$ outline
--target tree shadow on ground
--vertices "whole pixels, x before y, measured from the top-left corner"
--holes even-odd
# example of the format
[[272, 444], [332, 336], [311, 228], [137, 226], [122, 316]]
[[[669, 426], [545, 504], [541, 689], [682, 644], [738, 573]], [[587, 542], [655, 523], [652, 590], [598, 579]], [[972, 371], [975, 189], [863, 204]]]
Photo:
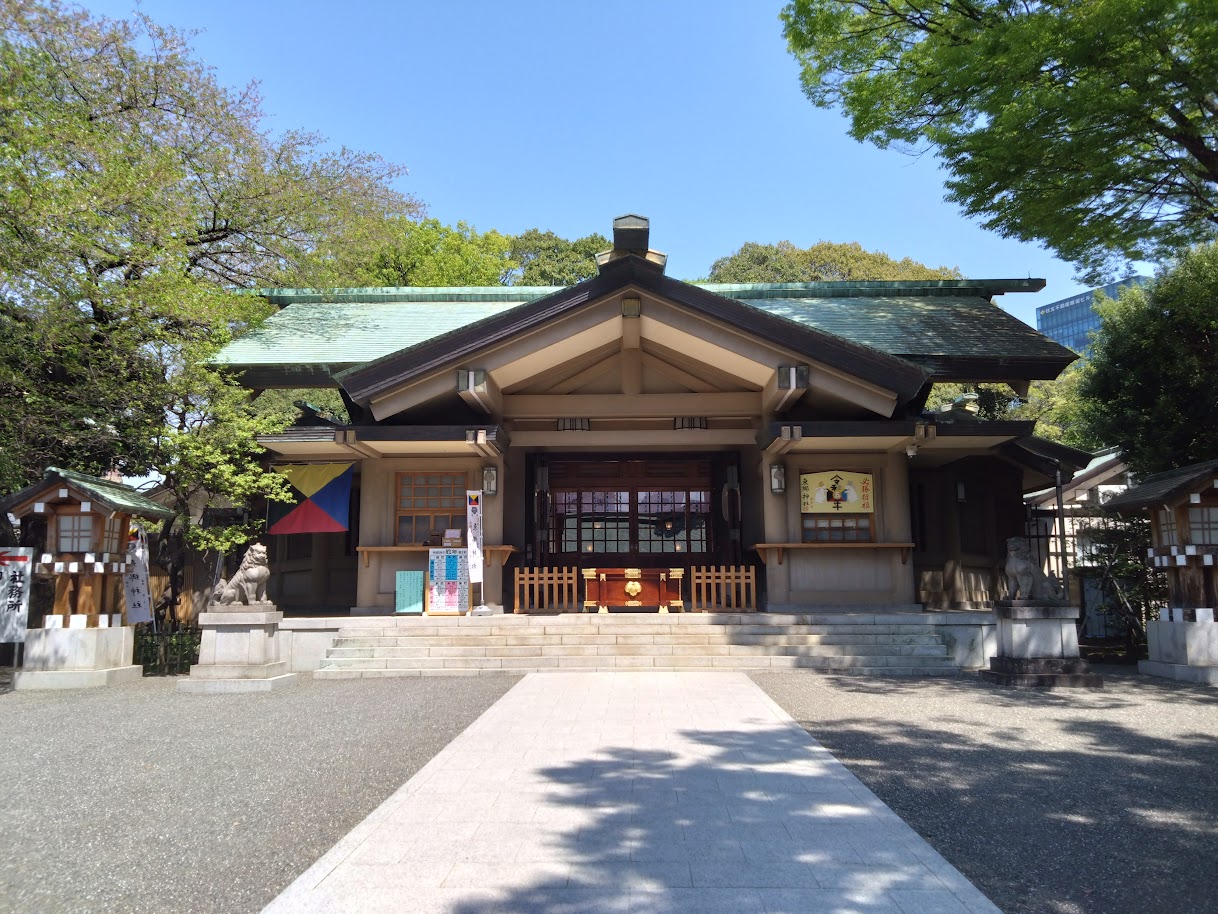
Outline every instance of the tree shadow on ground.
[[1148, 737], [1129, 726], [1110, 721], [1067, 720], [1056, 722], [1073, 747], [1047, 746], [1022, 727], [997, 724], [989, 731], [967, 733], [872, 718], [800, 723], [930, 843], [1009, 914], [1088, 912], [1141, 914], [1145, 912], [1218, 912], [1211, 874], [1218, 847], [1218, 736], [1208, 732], [1170, 739]]
[[1172, 681], [1143, 675], [1128, 667], [1092, 664], [1093, 671], [1102, 674], [1108, 684], [1107, 688], [1099, 690], [1023, 688], [1008, 688], [984, 681], [974, 673], [965, 673], [956, 679], [928, 678], [920, 680], [895, 680], [878, 677], [824, 676], [824, 682], [836, 690], [864, 695], [893, 695], [895, 681], [904, 693], [941, 690], [945, 688], [965, 688], [973, 691], [974, 697], [998, 707], [1077, 707], [1079, 695], [1086, 695], [1089, 707], [1098, 710], [1120, 710], [1140, 706], [1148, 701], [1165, 701], [1193, 704], [1200, 706], [1218, 706], [1218, 690], [1210, 686]]
[[503, 896], [465, 901], [452, 908], [457, 914], [630, 912], [720, 914], [810, 914], [903, 914], [907, 911], [965, 911], [936, 873], [967, 895], [977, 893], [826, 753], [793, 728], [766, 722], [750, 730], [678, 731], [681, 749], [608, 747], [539, 772], [552, 787], [540, 813], [559, 825], [534, 841], [523, 829], [516, 845], [503, 848], [517, 869]]

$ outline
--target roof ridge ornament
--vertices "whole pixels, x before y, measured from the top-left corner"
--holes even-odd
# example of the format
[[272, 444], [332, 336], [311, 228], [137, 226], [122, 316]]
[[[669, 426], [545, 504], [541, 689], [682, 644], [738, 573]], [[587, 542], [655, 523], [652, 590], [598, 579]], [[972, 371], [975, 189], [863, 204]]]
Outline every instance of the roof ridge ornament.
[[614, 246], [611, 250], [599, 253], [595, 257], [599, 273], [609, 264], [631, 255], [637, 256], [659, 267], [662, 273], [666, 265], [667, 255], [649, 248], [649, 218], [636, 214], [626, 214], [613, 219], [613, 238]]

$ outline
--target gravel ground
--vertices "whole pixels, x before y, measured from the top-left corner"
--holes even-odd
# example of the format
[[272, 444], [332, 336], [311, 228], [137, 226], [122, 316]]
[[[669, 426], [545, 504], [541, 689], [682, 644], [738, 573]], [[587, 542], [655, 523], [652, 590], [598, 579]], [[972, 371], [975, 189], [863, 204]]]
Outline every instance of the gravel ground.
[[1135, 676], [1125, 668], [1095, 668], [1107, 677], [1104, 690], [1029, 691], [1000, 689], [970, 676], [961, 680], [883, 680], [817, 676], [804, 673], [755, 674], [752, 678], [809, 732], [1008, 914], [1191, 914], [1218, 910], [1218, 689]]
[[376, 679], [316, 682], [307, 676], [291, 687], [268, 695], [179, 695], [173, 679], [147, 679], [124, 686], [67, 692], [11, 692], [0, 696], [0, 842], [6, 849], [0, 862], [0, 911], [44, 914], [257, 912], [501, 696], [519, 677]]

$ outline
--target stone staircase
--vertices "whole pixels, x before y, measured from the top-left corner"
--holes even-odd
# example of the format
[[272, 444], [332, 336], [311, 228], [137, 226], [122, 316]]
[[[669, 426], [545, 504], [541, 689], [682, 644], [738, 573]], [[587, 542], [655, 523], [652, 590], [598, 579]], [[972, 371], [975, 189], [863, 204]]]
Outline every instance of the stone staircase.
[[313, 674], [317, 679], [570, 670], [731, 671], [806, 669], [838, 674], [877, 676], [954, 676], [960, 673], [935, 625], [925, 623], [917, 613], [851, 613], [730, 613], [507, 615], [472, 617], [377, 617], [360, 619], [341, 629], [321, 668]]

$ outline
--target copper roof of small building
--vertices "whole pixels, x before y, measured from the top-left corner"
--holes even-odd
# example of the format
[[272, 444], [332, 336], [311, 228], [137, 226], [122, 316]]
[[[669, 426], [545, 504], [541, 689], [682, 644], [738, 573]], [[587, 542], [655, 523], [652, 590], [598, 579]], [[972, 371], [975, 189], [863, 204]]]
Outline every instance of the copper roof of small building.
[[1218, 458], [1163, 472], [1151, 476], [1105, 503], [1104, 507], [1118, 511], [1130, 511], [1167, 505], [1182, 498], [1195, 489], [1218, 477]]
[[43, 479], [0, 500], [0, 510], [8, 510], [25, 502], [35, 501], [40, 494], [65, 485], [80, 492], [107, 512], [127, 514], [152, 519], [167, 520], [175, 516], [173, 511], [143, 495], [133, 488], [122, 483], [89, 475], [75, 471], [51, 466], [46, 468]]

